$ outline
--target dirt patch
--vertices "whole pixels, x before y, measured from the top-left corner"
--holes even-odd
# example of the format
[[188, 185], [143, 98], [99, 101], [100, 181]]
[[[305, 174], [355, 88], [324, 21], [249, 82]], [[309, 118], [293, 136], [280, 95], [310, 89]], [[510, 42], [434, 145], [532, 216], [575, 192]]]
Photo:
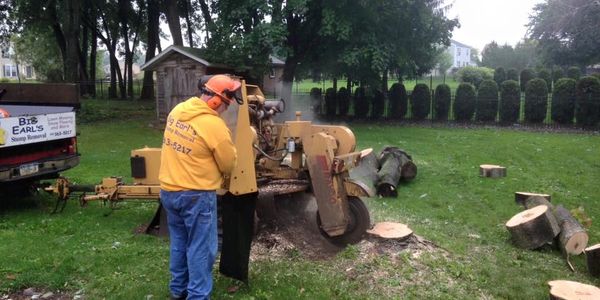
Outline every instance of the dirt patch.
[[[286, 258], [292, 256], [299, 256], [311, 260], [329, 260], [346, 248], [333, 244], [319, 233], [316, 220], [316, 204], [313, 199], [292, 199], [293, 204], [282, 202], [278, 208], [277, 218], [266, 221], [260, 222], [258, 231], [252, 245], [251, 256], [252, 261], [277, 258]], [[448, 253], [433, 243], [415, 234], [403, 240], [389, 239], [380, 238], [366, 233], [364, 239], [354, 246], [358, 251], [357, 257], [367, 260], [377, 256], [387, 256], [393, 259], [401, 253], [409, 250], [411, 256], [418, 258], [425, 252], [441, 252], [445, 257]]]
[[78, 294], [74, 295], [64, 293], [60, 292], [54, 292], [41, 288], [29, 288], [10, 294], [1, 294], [0, 299], [5, 300], [10, 300], [8, 299], [17, 300], [33, 299], [54, 300], [58, 300], [83, 299], [83, 296]]

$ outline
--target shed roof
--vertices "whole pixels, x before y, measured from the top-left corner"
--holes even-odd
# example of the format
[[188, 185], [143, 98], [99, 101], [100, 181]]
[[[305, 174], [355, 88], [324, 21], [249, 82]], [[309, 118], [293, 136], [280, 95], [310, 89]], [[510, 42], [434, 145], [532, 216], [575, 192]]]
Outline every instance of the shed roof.
[[222, 64], [214, 63], [208, 61], [202, 58], [205, 51], [204, 49], [194, 48], [175, 45], [171, 45], [161, 52], [156, 56], [141, 66], [141, 70], [154, 70], [156, 66], [172, 54], [174, 53], [178, 53], [187, 57], [195, 61], [208, 67], [224, 68], [231, 69], [233, 68]]
[[455, 40], [454, 41], [452, 38], [451, 43], [463, 48], [468, 48], [472, 49], [473, 47], [467, 45], [459, 42]]

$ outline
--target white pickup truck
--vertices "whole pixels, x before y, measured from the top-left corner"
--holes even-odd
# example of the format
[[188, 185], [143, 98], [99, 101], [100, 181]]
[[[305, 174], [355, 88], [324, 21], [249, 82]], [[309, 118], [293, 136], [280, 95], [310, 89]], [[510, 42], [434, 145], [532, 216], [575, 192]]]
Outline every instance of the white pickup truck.
[[0, 84], [0, 192], [6, 190], [27, 188], [40, 179], [57, 178], [60, 172], [79, 165], [79, 155], [77, 151], [76, 116], [76, 111], [79, 107], [79, 94], [77, 85], [71, 84], [7, 84]]

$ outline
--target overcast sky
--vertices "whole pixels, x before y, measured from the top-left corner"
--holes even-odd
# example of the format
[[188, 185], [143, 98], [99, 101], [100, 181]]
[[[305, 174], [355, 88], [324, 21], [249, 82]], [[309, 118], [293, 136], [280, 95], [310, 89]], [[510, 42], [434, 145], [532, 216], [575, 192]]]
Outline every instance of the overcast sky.
[[446, 3], [454, 3], [448, 14], [449, 18], [458, 17], [461, 27], [453, 31], [452, 39], [478, 49], [480, 54], [484, 46], [494, 40], [499, 44], [503, 44], [507, 43], [513, 46], [525, 36], [527, 30], [525, 26], [529, 21], [529, 17], [535, 4], [545, 2], [542, 0], [446, 0]]

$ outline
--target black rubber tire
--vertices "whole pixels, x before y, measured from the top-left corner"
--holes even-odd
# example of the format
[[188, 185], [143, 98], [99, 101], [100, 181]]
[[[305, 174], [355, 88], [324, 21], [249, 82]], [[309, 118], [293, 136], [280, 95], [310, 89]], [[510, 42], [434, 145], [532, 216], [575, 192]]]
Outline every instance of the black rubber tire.
[[348, 196], [348, 202], [350, 213], [350, 220], [345, 233], [339, 236], [332, 237], [322, 230], [320, 216], [317, 211], [317, 223], [320, 233], [328, 240], [332, 243], [339, 246], [344, 246], [350, 244], [355, 244], [361, 241], [367, 229], [370, 229], [370, 217], [369, 212], [365, 204], [360, 198], [352, 196]]

